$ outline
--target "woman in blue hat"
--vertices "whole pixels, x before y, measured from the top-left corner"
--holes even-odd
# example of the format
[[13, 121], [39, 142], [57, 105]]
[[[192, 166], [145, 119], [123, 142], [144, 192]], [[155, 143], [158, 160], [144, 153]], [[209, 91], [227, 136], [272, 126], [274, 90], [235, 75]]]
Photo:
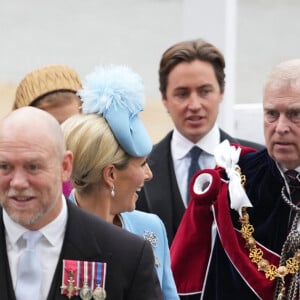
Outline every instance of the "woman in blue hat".
[[125, 66], [100, 66], [87, 76], [82, 88], [78, 93], [82, 101], [82, 114], [74, 116], [65, 121], [62, 126], [64, 132], [67, 149], [71, 150], [74, 156], [72, 178], [74, 188], [69, 199], [82, 208], [110, 222], [142, 237], [151, 243], [155, 259], [155, 265], [165, 300], [179, 299], [171, 270], [168, 243], [164, 225], [157, 215], [142, 212], [135, 210], [135, 205], [138, 198], [138, 193], [146, 181], [152, 179], [152, 173], [147, 163], [147, 157], [152, 149], [152, 141], [137, 114], [144, 109], [144, 85], [140, 76]]

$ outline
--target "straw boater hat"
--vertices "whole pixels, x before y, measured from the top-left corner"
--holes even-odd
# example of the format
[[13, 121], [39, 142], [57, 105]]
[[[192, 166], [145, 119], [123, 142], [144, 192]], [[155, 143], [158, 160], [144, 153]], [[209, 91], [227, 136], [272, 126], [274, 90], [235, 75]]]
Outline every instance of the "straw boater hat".
[[68, 66], [64, 65], [49, 65], [44, 67], [37, 69], [27, 74], [17, 87], [15, 99], [14, 108], [15, 109], [25, 106], [28, 106], [32, 104], [32, 102], [43, 96], [52, 92], [59, 91], [68, 91], [76, 93], [82, 86], [79, 76], [76, 71]]

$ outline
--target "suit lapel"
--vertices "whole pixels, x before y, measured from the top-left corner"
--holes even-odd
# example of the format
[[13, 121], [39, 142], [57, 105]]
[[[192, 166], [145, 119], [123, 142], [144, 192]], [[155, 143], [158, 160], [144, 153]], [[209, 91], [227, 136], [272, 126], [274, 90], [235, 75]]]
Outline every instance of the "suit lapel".
[[218, 129], [220, 130], [220, 142], [221, 142], [227, 139], [230, 143], [237, 143], [237, 144], [239, 143], [238, 140], [237, 140], [222, 130], [222, 129]]
[[185, 209], [179, 190], [174, 170], [173, 163], [170, 151], [170, 143], [173, 132], [172, 130], [160, 143], [156, 145], [152, 153], [149, 158], [149, 165], [155, 175], [151, 181], [145, 183], [144, 189], [146, 198], [151, 199], [151, 204], [150, 211], [157, 212], [161, 219], [163, 219], [166, 226], [169, 242], [171, 242], [175, 234], [177, 228]]
[[0, 210], [0, 290], [1, 300], [15, 300], [14, 288], [13, 287], [10, 270], [7, 253], [6, 245], [5, 232], [3, 220], [3, 216], [2, 207]]
[[[68, 211], [68, 217], [65, 236], [61, 252], [52, 282], [47, 300], [60, 299], [65, 299], [65, 296], [60, 295], [60, 288], [62, 281], [62, 260], [65, 259], [85, 260], [94, 261], [104, 261], [109, 262], [112, 257], [108, 254], [104, 255], [99, 242], [94, 237], [92, 232], [86, 232], [85, 227], [81, 222], [87, 221], [89, 217], [88, 216], [82, 220], [82, 215], [79, 208], [67, 201]], [[1, 300], [16, 300], [10, 272], [8, 260], [3, 219], [2, 208], [0, 210], [0, 288]], [[92, 249], [90, 253], [88, 249]]]
[[[99, 241], [95, 240], [93, 232], [86, 232], [84, 224], [80, 224], [85, 221], [82, 219], [82, 215], [78, 213], [81, 209], [77, 207], [67, 199], [68, 217], [65, 235], [61, 252], [47, 299], [50, 300], [54, 299], [58, 299], [60, 292], [60, 287], [62, 283], [62, 271], [63, 266], [62, 265], [63, 259], [79, 260], [90, 261], [102, 261], [109, 262], [111, 259], [110, 255], [103, 255], [100, 245]], [[88, 249], [92, 249], [90, 253]], [[64, 295], [62, 299], [66, 299]]]
[[[144, 190], [146, 199], [152, 199], [146, 202], [150, 205], [149, 210], [158, 214], [164, 221], [166, 228], [169, 242], [171, 243], [185, 211], [185, 207], [178, 186], [173, 164], [170, 147], [173, 131], [170, 131], [161, 142], [155, 145], [153, 150], [149, 157], [149, 165], [154, 175], [151, 181], [145, 183]], [[220, 130], [220, 137], [221, 141], [227, 139], [231, 142], [238, 142], [222, 130]]]

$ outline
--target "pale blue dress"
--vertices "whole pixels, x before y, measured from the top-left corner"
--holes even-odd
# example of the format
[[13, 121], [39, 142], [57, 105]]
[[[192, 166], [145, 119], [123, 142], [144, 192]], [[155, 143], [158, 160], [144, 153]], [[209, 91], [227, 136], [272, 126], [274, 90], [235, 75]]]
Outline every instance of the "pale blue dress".
[[[123, 223], [123, 228], [129, 231], [142, 237], [150, 242], [152, 246], [155, 258], [155, 265], [162, 289], [165, 300], [179, 300], [170, 264], [170, 257], [168, 243], [165, 226], [161, 220], [157, 215], [136, 210], [130, 212], [125, 212], [120, 214], [122, 223]], [[69, 198], [72, 202], [76, 204], [76, 201], [74, 195], [74, 189], [70, 194]]]

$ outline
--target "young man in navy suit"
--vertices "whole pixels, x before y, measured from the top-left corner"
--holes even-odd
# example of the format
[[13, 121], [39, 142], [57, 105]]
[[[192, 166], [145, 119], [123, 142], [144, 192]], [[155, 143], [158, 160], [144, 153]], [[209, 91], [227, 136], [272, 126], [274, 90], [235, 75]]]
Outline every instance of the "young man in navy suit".
[[148, 162], [153, 174], [153, 179], [145, 184], [137, 203], [137, 209], [157, 214], [163, 221], [166, 227], [170, 245], [171, 244], [181, 220], [189, 199], [188, 186], [188, 171], [191, 160], [190, 150], [195, 146], [202, 150], [198, 161], [200, 169], [216, 167], [213, 154], [215, 147], [222, 141], [226, 139], [232, 142], [261, 149], [262, 145], [234, 138], [219, 128], [216, 122], [219, 110], [219, 106], [222, 101], [225, 87], [225, 62], [222, 53], [213, 45], [201, 39], [179, 42], [166, 50], [161, 58], [159, 72], [159, 85], [163, 103], [173, 121], [175, 128], [164, 137], [159, 143], [155, 145], [149, 157]]

